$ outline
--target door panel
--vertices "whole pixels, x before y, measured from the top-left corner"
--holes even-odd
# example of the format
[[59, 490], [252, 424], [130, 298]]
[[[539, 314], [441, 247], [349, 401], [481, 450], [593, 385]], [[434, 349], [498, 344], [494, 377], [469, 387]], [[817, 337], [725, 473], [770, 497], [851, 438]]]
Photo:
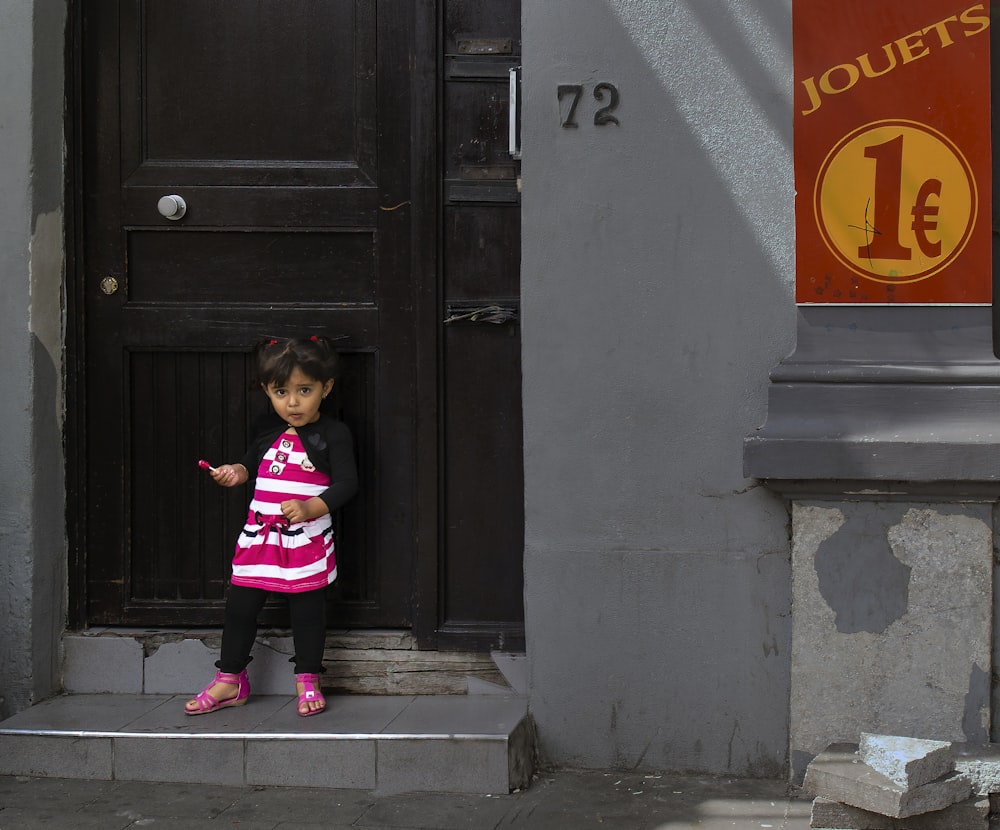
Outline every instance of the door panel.
[[[373, 3], [350, 0], [325, 0], [321, 7], [309, 0], [232, 5], [202, 0], [173, 0], [169, 3], [147, 2], [123, 19], [123, 46], [142, 58], [139, 76], [144, 92], [145, 161], [259, 160], [286, 166], [289, 160], [358, 164], [359, 150], [373, 146], [372, 136], [357, 136], [358, 130], [374, 128], [375, 30]], [[208, 106], [190, 107], [191, 100], [204, 101]], [[373, 158], [368, 158], [368, 173], [374, 172]]]
[[[410, 214], [381, 208], [411, 200], [407, 52], [390, 48], [413, 38], [410, 3], [363, 0], [180, 0], [170, 3], [107, 0], [83, 6], [85, 235], [87, 556], [87, 622], [138, 625], [216, 624], [235, 539], [244, 517], [247, 494], [215, 487], [194, 465], [201, 456], [217, 463], [242, 457], [253, 417], [267, 406], [263, 394], [252, 386], [247, 350], [258, 338], [318, 334], [339, 337], [345, 371], [328, 403], [351, 427], [356, 440], [363, 490], [337, 517], [340, 578], [330, 597], [332, 625], [409, 626], [411, 587], [414, 548], [414, 321], [405, 313], [412, 305]], [[178, 222], [160, 216], [156, 205], [163, 195], [180, 195], [189, 208]]]
[[[520, 229], [519, 163], [510, 156], [508, 144], [509, 70], [520, 63], [520, 0], [447, 0], [445, 7], [445, 77], [443, 95], [443, 295], [445, 320], [442, 344], [443, 430], [443, 520], [440, 643], [516, 650], [523, 647], [523, 488], [519, 313]], [[475, 315], [477, 308], [501, 308], [500, 314]]]
[[[445, 340], [449, 402], [445, 423], [448, 484], [444, 508], [448, 518], [446, 535], [445, 610], [442, 630], [472, 636], [479, 630], [488, 631], [494, 648], [514, 648], [520, 643], [518, 625], [523, 619], [522, 594], [523, 506], [522, 456], [515, 451], [522, 442], [519, 345], [514, 323], [450, 327]], [[477, 379], [470, 387], [466, 385], [469, 378]]]
[[247, 231], [211, 231], [179, 229], [127, 230], [128, 286], [131, 303], [189, 303], [193, 297], [200, 302], [233, 302], [237, 296], [242, 303], [283, 303], [289, 300], [289, 286], [302, 296], [321, 296], [327, 303], [376, 304], [375, 242], [373, 230], [290, 231], [286, 229]]
[[[163, 163], [187, 169], [192, 184], [225, 184], [227, 171], [237, 173], [242, 184], [253, 180], [339, 178], [342, 182], [362, 174], [371, 182], [375, 174], [377, 26], [374, 0], [296, 0], [230, 3], [223, 0], [173, 0], [169, 3], [148, 2], [123, 4], [120, 31], [125, 70], [121, 75], [126, 168]], [[260, 161], [260, 169], [238, 163]]]

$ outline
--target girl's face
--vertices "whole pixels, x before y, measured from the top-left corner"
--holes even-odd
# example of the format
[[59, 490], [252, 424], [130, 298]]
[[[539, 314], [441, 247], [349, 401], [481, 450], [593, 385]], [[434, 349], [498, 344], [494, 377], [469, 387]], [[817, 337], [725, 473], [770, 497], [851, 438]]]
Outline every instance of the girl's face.
[[323, 383], [307, 376], [296, 367], [292, 372], [284, 384], [272, 384], [262, 385], [276, 413], [292, 427], [315, 422], [319, 417], [320, 404], [332, 388], [334, 383], [332, 379]]

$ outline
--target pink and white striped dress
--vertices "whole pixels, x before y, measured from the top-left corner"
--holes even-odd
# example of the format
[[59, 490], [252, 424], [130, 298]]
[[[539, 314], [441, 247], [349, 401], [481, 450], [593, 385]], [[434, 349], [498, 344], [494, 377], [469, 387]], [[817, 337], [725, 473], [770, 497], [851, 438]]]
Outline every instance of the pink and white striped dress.
[[321, 493], [330, 486], [329, 476], [315, 469], [310, 461], [296, 432], [290, 429], [280, 435], [265, 454], [259, 466], [254, 495], [249, 506], [247, 522], [238, 540], [232, 568], [232, 584], [285, 593], [297, 593], [321, 588], [333, 582], [337, 574], [331, 515], [326, 514], [316, 519], [290, 525], [280, 511], [281, 502], [291, 499], [307, 500]]

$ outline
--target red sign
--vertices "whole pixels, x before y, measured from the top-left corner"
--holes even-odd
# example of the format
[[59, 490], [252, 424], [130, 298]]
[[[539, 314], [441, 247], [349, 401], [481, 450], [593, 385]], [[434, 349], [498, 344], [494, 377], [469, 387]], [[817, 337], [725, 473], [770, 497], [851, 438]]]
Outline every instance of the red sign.
[[803, 303], [987, 304], [991, 302], [991, 183], [989, 3], [964, 0], [851, 0], [793, 0], [793, 40], [795, 76], [794, 122], [796, 201], [796, 302]]

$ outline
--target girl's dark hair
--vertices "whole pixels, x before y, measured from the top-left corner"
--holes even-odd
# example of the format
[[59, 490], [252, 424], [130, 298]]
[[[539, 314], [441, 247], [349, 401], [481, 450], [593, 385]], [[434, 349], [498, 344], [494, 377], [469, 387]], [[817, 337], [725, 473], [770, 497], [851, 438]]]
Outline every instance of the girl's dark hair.
[[284, 339], [270, 339], [260, 342], [254, 349], [257, 374], [257, 381], [265, 386], [285, 384], [295, 368], [312, 379], [323, 383], [336, 377], [338, 366], [338, 357], [330, 338], [314, 336], [310, 338]]

